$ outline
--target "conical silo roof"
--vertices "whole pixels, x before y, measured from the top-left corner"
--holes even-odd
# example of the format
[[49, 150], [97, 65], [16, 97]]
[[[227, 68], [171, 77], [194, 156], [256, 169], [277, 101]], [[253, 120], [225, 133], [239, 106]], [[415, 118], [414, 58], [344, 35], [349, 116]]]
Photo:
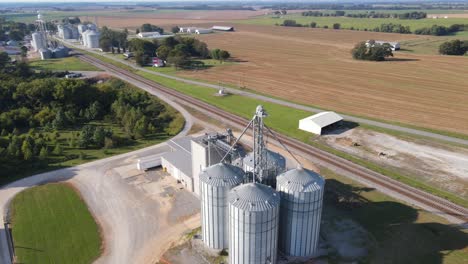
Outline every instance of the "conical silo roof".
[[200, 181], [204, 182], [212, 186], [234, 186], [239, 184], [243, 182], [245, 172], [240, 168], [229, 164], [223, 163], [219, 163], [206, 168], [200, 174]]
[[266, 211], [278, 207], [280, 202], [280, 197], [278, 193], [273, 189], [269, 186], [258, 183], [250, 183], [248, 184], [244, 184], [232, 189], [229, 194], [229, 203], [233, 206], [246, 211]]
[[277, 182], [277, 186], [284, 187], [290, 191], [305, 192], [312, 192], [317, 190], [323, 188], [325, 181], [323, 177], [313, 171], [302, 168], [295, 168], [297, 169], [292, 169], [285, 172], [280, 175], [276, 178]]

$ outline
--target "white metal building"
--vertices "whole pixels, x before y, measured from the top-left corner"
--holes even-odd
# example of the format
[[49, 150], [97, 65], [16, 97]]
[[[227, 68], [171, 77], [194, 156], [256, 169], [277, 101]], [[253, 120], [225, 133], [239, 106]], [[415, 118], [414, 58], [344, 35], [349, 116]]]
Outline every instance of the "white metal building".
[[196, 29], [195, 32], [197, 34], [208, 34], [213, 32], [212, 29], [208, 29], [198, 28], [200, 29]]
[[212, 27], [213, 30], [222, 31], [234, 31], [234, 27], [230, 26], [216, 26], [216, 25]]
[[328, 127], [337, 123], [343, 120], [343, 118], [339, 115], [334, 112], [323, 112], [316, 114], [303, 119], [299, 120], [299, 129], [319, 135], [323, 133], [324, 128]]
[[164, 169], [172, 176], [183, 184], [186, 189], [192, 192], [194, 191], [193, 186], [191, 154], [191, 137], [182, 137], [184, 138], [179, 138], [168, 141], [168, 145], [170, 146], [172, 151], [164, 154], [161, 158], [161, 164]]

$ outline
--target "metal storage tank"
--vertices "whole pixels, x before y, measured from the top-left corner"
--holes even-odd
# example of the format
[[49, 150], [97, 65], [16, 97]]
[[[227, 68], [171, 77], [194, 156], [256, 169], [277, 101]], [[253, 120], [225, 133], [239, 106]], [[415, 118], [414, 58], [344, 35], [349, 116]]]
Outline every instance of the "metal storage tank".
[[[280, 174], [285, 171], [286, 165], [286, 159], [280, 154], [266, 149], [266, 159], [267, 167], [264, 171], [264, 178], [262, 181], [262, 183], [275, 187], [276, 185], [276, 177]], [[247, 172], [251, 172], [254, 167], [254, 157], [253, 153], [249, 153], [243, 160], [243, 169]]]
[[86, 43], [88, 48], [99, 48], [99, 41], [100, 35], [98, 32], [92, 31], [88, 33], [87, 33], [85, 37], [86, 37]]
[[47, 45], [45, 37], [42, 32], [36, 32], [32, 34], [32, 44], [36, 52], [42, 49], [47, 48]]
[[280, 194], [281, 198], [279, 244], [280, 251], [287, 255], [292, 256], [308, 257], [313, 256], [317, 253], [319, 238], [320, 227], [325, 180], [318, 174], [312, 171], [304, 169], [300, 168], [289, 170], [277, 177], [277, 190]]
[[80, 24], [77, 26], [79, 34], [83, 34], [88, 28], [87, 25]]
[[91, 31], [89, 30], [87, 30], [83, 32], [82, 35], [82, 40], [83, 46], [87, 47], [87, 33], [88, 35]]
[[52, 52], [48, 49], [41, 49], [39, 50], [39, 54], [41, 58], [41, 60], [43, 60], [50, 59], [52, 55]]
[[228, 222], [228, 194], [231, 189], [243, 182], [244, 172], [241, 168], [228, 164], [222, 163], [218, 163], [207, 168], [200, 173], [200, 193], [203, 242], [209, 247], [215, 249], [221, 249], [228, 248], [228, 230], [227, 226]]
[[229, 264], [275, 264], [277, 261], [277, 250], [280, 202], [280, 196], [274, 189], [269, 186], [258, 183], [249, 183], [233, 188], [229, 194]]

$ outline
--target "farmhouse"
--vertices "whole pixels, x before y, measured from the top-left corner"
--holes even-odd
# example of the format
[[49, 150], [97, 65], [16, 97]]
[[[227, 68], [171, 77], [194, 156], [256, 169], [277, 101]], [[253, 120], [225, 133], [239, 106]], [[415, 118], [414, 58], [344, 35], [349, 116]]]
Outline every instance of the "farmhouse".
[[234, 27], [230, 26], [213, 26], [212, 28], [213, 30], [222, 31], [234, 31]]
[[394, 51], [396, 50], [400, 50], [400, 43], [398, 42], [381, 41], [379, 40], [367, 40], [366, 42], [366, 46], [369, 47], [374, 45], [375, 44], [383, 45], [384, 44], [388, 44], [390, 45], [392, 50]]
[[299, 120], [299, 129], [319, 135], [321, 135], [326, 129], [330, 129], [336, 124], [340, 123], [343, 119], [342, 117], [334, 112], [323, 112], [316, 114], [303, 119]]

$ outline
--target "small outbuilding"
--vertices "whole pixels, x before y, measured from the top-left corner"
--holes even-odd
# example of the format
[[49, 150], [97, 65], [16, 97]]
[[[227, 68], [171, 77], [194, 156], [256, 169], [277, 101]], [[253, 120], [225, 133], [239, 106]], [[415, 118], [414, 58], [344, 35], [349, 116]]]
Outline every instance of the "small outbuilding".
[[222, 31], [234, 31], [234, 27], [230, 26], [216, 26], [216, 25], [212, 27], [213, 30]]
[[319, 135], [323, 134], [324, 131], [333, 127], [340, 123], [343, 119], [342, 117], [334, 112], [322, 112], [317, 114], [316, 114], [303, 119], [299, 120], [299, 129]]

